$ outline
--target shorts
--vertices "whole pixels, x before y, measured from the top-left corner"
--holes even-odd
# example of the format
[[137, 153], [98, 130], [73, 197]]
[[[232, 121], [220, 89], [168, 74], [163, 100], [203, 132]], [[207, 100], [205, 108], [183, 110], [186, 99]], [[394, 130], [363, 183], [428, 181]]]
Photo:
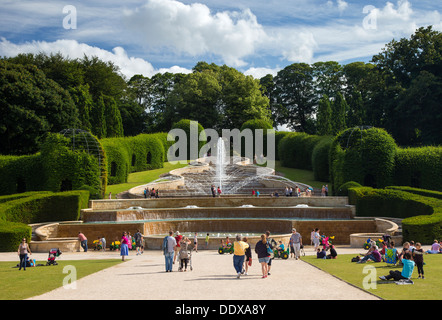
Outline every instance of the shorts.
[[265, 257], [261, 258], [258, 258], [259, 263], [263, 263], [264, 262], [268, 264], [270, 260], [270, 257]]

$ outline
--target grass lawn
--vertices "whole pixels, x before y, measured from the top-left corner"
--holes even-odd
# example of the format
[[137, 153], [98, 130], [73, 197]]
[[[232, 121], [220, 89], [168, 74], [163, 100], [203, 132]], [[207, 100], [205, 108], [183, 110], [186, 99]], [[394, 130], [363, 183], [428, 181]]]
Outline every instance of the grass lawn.
[[[382, 262], [378, 263], [369, 262], [364, 264], [351, 263], [351, 259], [354, 255], [339, 255], [337, 259], [332, 260], [328, 259], [317, 259], [316, 256], [306, 256], [301, 259], [307, 262], [357, 287], [363, 289], [363, 284], [364, 278], [375, 274], [376, 281], [371, 283], [376, 284], [376, 288], [368, 289], [367, 291], [385, 300], [427, 300], [442, 299], [442, 277], [440, 276], [442, 271], [442, 254], [429, 254], [424, 256], [424, 271], [425, 279], [418, 279], [417, 268], [414, 269], [412, 278], [414, 285], [396, 285], [393, 280], [387, 281], [380, 280], [379, 276], [388, 275], [390, 270], [402, 270], [402, 267], [391, 267]], [[376, 272], [372, 271], [363, 273], [365, 266], [374, 266]]]
[[315, 188], [317, 188], [321, 189], [323, 185], [328, 184], [330, 183], [326, 182], [317, 181], [314, 179], [314, 175], [313, 171], [298, 169], [283, 167], [280, 165], [280, 161], [276, 161], [275, 164], [275, 168], [276, 172], [282, 173], [285, 177], [293, 181], [307, 184]]
[[[74, 266], [77, 273], [77, 280], [83, 277], [101, 270], [115, 265], [122, 262], [121, 259], [110, 259], [108, 260], [91, 260], [69, 261], [58, 261], [58, 266], [50, 266], [30, 267], [20, 271], [16, 268], [12, 268], [18, 262], [0, 262], [0, 281], [1, 285], [0, 296], [0, 300], [20, 300], [39, 295], [57, 288], [63, 286], [63, 279], [68, 276], [73, 277], [72, 272], [63, 273], [63, 268], [69, 265]], [[37, 261], [36, 263], [45, 264], [47, 261]]]
[[146, 184], [159, 178], [160, 175], [174, 169], [181, 168], [187, 166], [187, 164], [179, 164], [173, 165], [168, 162], [164, 162], [164, 167], [159, 169], [150, 170], [146, 171], [130, 173], [128, 177], [128, 182], [119, 184], [112, 185], [108, 185], [106, 189], [106, 193], [112, 192], [112, 198], [115, 199], [117, 194], [128, 190], [134, 187], [141, 185]]

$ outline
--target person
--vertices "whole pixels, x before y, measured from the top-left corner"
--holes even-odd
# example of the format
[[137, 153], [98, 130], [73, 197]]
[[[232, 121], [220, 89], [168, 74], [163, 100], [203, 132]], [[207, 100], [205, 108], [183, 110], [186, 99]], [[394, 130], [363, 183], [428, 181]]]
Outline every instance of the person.
[[252, 197], [255, 197], [255, 193], [256, 194], [254, 189], [252, 189]]
[[197, 249], [198, 245], [198, 234], [199, 233], [195, 232], [193, 243], [194, 243], [194, 247], [193, 250], [197, 252], [198, 252], [198, 247]]
[[147, 198], [147, 186], [144, 190], [144, 198]]
[[313, 245], [313, 240], [315, 236], [315, 231], [316, 230], [312, 229], [310, 235], [311, 244], [309, 245]]
[[328, 185], [325, 185], [325, 196], [328, 196]]
[[109, 199], [112, 199], [112, 192], [109, 192]]
[[87, 252], [88, 249], [87, 240], [86, 236], [81, 232], [78, 233], [78, 238], [80, 242], [82, 249], [83, 247], [84, 252]]
[[315, 251], [316, 251], [320, 244], [320, 237], [321, 239], [319, 232], [320, 232], [319, 228], [315, 228], [313, 238], [313, 243]]
[[278, 246], [276, 248], [278, 251], [279, 256], [281, 256], [282, 252], [284, 251], [285, 247], [281, 240], [280, 239]]
[[406, 280], [410, 280], [411, 277], [414, 269], [415, 263], [411, 258], [411, 254], [410, 252], [406, 252], [403, 258], [403, 266], [402, 271], [396, 270], [391, 270], [388, 275], [378, 277], [382, 280], [389, 280], [394, 279], [395, 281]]
[[286, 185], [285, 190], [285, 196], [288, 197], [289, 195], [289, 189]]
[[317, 248], [317, 259], [326, 259], [326, 252], [324, 248], [322, 250], [319, 248]]
[[423, 267], [424, 263], [423, 254], [424, 256], [424, 251], [422, 248], [420, 242], [416, 243], [415, 248], [412, 252], [412, 256], [418, 271], [418, 279], [424, 279], [424, 272]]
[[322, 197], [325, 197], [325, 185], [322, 185], [321, 194]]
[[255, 248], [255, 253], [256, 253], [258, 257], [258, 261], [261, 265], [262, 269], [262, 278], [266, 278], [268, 275], [268, 264], [270, 260], [270, 257], [267, 250], [267, 238], [265, 234], [261, 234], [261, 240], [256, 243]]
[[[273, 251], [273, 247], [276, 246], [276, 241], [271, 238], [270, 237], [270, 231], [266, 231], [265, 236], [266, 234], [267, 241], [267, 245], [270, 251]], [[271, 255], [268, 264], [267, 276], [268, 275], [270, 275], [270, 272], [272, 264], [272, 261], [273, 259]]]
[[293, 255], [296, 261], [297, 260], [300, 258], [300, 250], [302, 243], [302, 236], [297, 232], [295, 228], [292, 229], [292, 234], [290, 238], [291, 255]]
[[103, 234], [99, 240], [101, 244], [102, 248], [102, 251], [105, 251], [106, 249], [106, 240], [104, 236]]
[[291, 198], [293, 195], [293, 189], [291, 186], [289, 189], [289, 194]]
[[175, 264], [175, 262], [180, 250], [180, 244], [183, 237], [178, 230], [177, 232], [176, 230], [176, 238], [175, 236], [176, 243], [175, 252], [173, 260], [173, 264]]
[[381, 254], [379, 253], [378, 248], [376, 244], [373, 244], [369, 251], [366, 254], [361, 260], [356, 263], [364, 263], [368, 260], [371, 260], [375, 262], [381, 262], [382, 260]]
[[384, 261], [388, 264], [397, 264], [398, 259], [398, 255], [397, 250], [395, 247], [395, 243], [392, 239], [392, 241], [390, 241], [390, 248], [387, 249], [385, 254], [384, 257]]
[[128, 243], [128, 250], [132, 250], [132, 237], [130, 233], [130, 232], [127, 233]]
[[[249, 246], [245, 251], [245, 257], [246, 257], [244, 265], [245, 265], [244, 270], [245, 270], [244, 275], [248, 275], [248, 269], [252, 264], [252, 254], [251, 250], [250, 245]], [[243, 241], [244, 242], [248, 244], [248, 238], [244, 236]]]
[[122, 261], [125, 261], [125, 256], [128, 256], [129, 252], [128, 246], [129, 244], [129, 240], [127, 236], [127, 232], [123, 232], [120, 242], [121, 245], [120, 250], [120, 254], [122, 258]]
[[411, 253], [416, 249], [415, 244], [415, 242], [413, 241], [408, 242], [410, 243], [409, 248], [409, 249]]
[[331, 245], [330, 248], [330, 253], [331, 254], [327, 255], [327, 259], [336, 259], [337, 257], [337, 253], [334, 247], [334, 245]]
[[230, 242], [229, 236], [226, 236], [225, 248], [226, 247], [228, 247], [232, 245], [231, 240]]
[[143, 237], [139, 229], [138, 229], [136, 233], [134, 235], [136, 250], [136, 255], [140, 255], [141, 253], [141, 248], [143, 240]]
[[410, 243], [408, 242], [404, 242], [403, 244], [403, 248], [401, 252], [398, 257], [399, 257], [399, 261], [403, 262], [402, 261], [402, 260], [406, 252], [410, 252], [411, 253], [410, 247]]
[[249, 244], [243, 241], [242, 240], [240, 235], [236, 235], [236, 240], [233, 245], [234, 250], [233, 263], [235, 270], [237, 273], [237, 278], [240, 278], [242, 271], [245, 258], [245, 251], [249, 246]]
[[260, 194], [259, 190], [256, 190], [256, 197], [259, 197], [260, 195]]
[[216, 197], [216, 193], [214, 185], [212, 185], [211, 188], [212, 197]]
[[206, 248], [207, 250], [209, 246], [209, 242], [210, 236], [209, 238], [209, 233], [207, 233], [205, 238]]
[[26, 271], [26, 267], [28, 256], [28, 252], [30, 256], [32, 253], [29, 246], [26, 241], [27, 241], [26, 238], [23, 238], [18, 248], [19, 261], [19, 269], [20, 271], [23, 266], [24, 271]]
[[180, 246], [179, 256], [180, 262], [180, 270], [183, 271], [183, 265], [185, 266], [184, 271], [187, 271], [187, 266], [189, 259], [188, 250], [188, 246], [191, 242], [187, 237], [183, 237], [185, 238], [182, 238], [179, 244]]
[[425, 253], [432, 254], [436, 254], [440, 252], [441, 246], [438, 242], [438, 240], [434, 240], [433, 244], [432, 245], [430, 250], [426, 250], [428, 251]]
[[217, 190], [218, 196], [219, 197], [220, 197], [222, 192], [220, 187], [218, 186]]
[[173, 258], [176, 245], [176, 239], [171, 235], [173, 235], [173, 231], [169, 231], [169, 235], [164, 238], [162, 247], [163, 253], [165, 257], [165, 264], [166, 272], [172, 272]]

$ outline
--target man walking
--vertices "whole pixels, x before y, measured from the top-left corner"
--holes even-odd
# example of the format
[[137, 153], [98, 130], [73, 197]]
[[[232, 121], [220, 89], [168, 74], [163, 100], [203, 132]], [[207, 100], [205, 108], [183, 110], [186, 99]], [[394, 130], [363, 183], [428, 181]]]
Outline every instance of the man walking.
[[137, 230], [137, 231], [134, 235], [134, 237], [136, 245], [136, 251], [137, 251], [136, 255], [140, 255], [142, 253], [141, 250], [143, 239], [143, 237], [140, 231], [141, 230]]
[[171, 235], [173, 235], [173, 231], [169, 231], [169, 236], [166, 236], [163, 240], [163, 244], [162, 246], [163, 252], [165, 256], [165, 260], [166, 272], [172, 272], [173, 258], [176, 245], [176, 241], [174, 237]]
[[249, 244], [241, 240], [241, 236], [237, 234], [236, 238], [236, 240], [234, 243], [234, 250], [233, 263], [235, 270], [237, 273], [237, 278], [240, 278], [242, 272], [244, 261], [245, 255], [245, 251], [248, 247], [249, 249]]
[[295, 259], [298, 260], [300, 256], [300, 250], [302, 243], [302, 236], [297, 232], [295, 228], [292, 229], [292, 234], [290, 238], [290, 243], [291, 253], [292, 257], [294, 254]]
[[84, 252], [87, 252], [88, 248], [87, 243], [87, 239], [83, 233], [79, 232], [78, 235], [78, 239], [80, 242], [81, 247], [83, 248]]

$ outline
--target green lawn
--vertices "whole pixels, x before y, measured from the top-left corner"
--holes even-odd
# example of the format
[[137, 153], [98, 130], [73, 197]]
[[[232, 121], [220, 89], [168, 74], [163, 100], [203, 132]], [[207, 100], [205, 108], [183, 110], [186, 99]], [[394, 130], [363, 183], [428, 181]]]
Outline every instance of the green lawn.
[[376, 288], [365, 290], [381, 298], [388, 300], [430, 300], [442, 298], [442, 277], [440, 276], [442, 271], [442, 254], [430, 254], [424, 256], [424, 267], [425, 279], [418, 279], [417, 268], [414, 269], [412, 278], [414, 285], [396, 285], [393, 280], [387, 281], [380, 280], [378, 276], [388, 275], [390, 270], [402, 270], [402, 267], [391, 267], [382, 262], [380, 263], [374, 263], [370, 262], [363, 264], [352, 263], [350, 259], [356, 255], [339, 255], [337, 259], [332, 260], [328, 259], [317, 259], [316, 256], [306, 256], [301, 259], [355, 286], [363, 289], [363, 284], [364, 278], [373, 274], [371, 272], [363, 274], [364, 267], [371, 266], [375, 267], [373, 275], [376, 275], [375, 282]]
[[298, 182], [304, 183], [313, 187], [321, 189], [323, 185], [330, 184], [327, 182], [316, 181], [314, 178], [314, 174], [313, 171], [298, 169], [283, 167], [280, 165], [280, 161], [276, 161], [275, 166], [276, 173], [277, 172], [282, 173], [285, 177], [293, 181]]
[[115, 198], [118, 193], [126, 191], [134, 187], [141, 185], [146, 184], [159, 178], [160, 175], [174, 169], [181, 168], [187, 166], [187, 164], [179, 164], [173, 165], [166, 161], [163, 168], [145, 171], [140, 172], [130, 173], [128, 177], [128, 182], [119, 184], [112, 185], [108, 185], [106, 189], [106, 193], [112, 192], [112, 198], [116, 199]]
[[[63, 286], [63, 279], [68, 276], [73, 276], [72, 270], [63, 274], [63, 269], [66, 265], [75, 267], [77, 280], [85, 276], [115, 265], [122, 262], [120, 259], [109, 259], [107, 260], [91, 260], [69, 261], [58, 261], [58, 266], [48, 266], [32, 267], [26, 268], [26, 271], [19, 271], [18, 268], [12, 268], [19, 262], [0, 262], [0, 282], [1, 286], [0, 293], [0, 300], [20, 300], [39, 295], [57, 288]], [[37, 261], [37, 264], [45, 264], [47, 261]]]

